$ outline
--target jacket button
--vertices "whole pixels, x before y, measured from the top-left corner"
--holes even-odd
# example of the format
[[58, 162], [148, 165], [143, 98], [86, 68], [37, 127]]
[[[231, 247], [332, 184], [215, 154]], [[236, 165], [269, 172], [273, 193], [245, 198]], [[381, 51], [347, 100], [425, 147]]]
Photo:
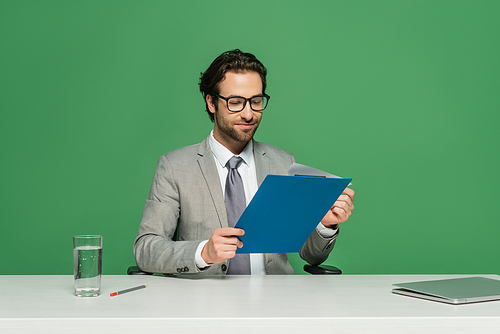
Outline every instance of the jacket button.
[[227, 268], [226, 264], [222, 264], [221, 266], [221, 270], [225, 272], [227, 269]]

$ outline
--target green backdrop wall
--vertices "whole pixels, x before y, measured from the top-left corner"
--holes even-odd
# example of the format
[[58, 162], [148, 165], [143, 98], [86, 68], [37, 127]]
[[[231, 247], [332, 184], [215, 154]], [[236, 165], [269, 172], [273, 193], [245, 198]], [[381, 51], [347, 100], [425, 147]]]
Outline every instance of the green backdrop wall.
[[[104, 238], [104, 274], [124, 274], [127, 266], [134, 263], [132, 247], [158, 157], [173, 149], [201, 141], [212, 128], [197, 86], [199, 75], [219, 53], [236, 47], [256, 54], [268, 68], [268, 92], [272, 98], [256, 138], [294, 153], [298, 162], [352, 178], [356, 196], [354, 216], [343, 226], [336, 248], [328, 263], [340, 266], [347, 274], [376, 273], [500, 273], [499, 134], [500, 52], [500, 1], [485, 1], [213, 1], [5, 1], [0, 1], [0, 179], [1, 259], [0, 274], [72, 274], [72, 236], [78, 234], [102, 234]], [[300, 274], [303, 262], [293, 253], [290, 260]]]

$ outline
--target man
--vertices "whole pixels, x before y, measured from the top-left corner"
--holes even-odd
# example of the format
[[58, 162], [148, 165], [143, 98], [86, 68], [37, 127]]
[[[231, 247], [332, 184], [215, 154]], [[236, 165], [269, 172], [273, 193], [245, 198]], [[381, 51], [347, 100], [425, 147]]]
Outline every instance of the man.
[[[267, 174], [286, 174], [289, 167], [295, 160], [293, 155], [273, 146], [254, 141], [253, 137], [259, 125], [269, 98], [265, 93], [267, 69], [252, 54], [234, 50], [221, 54], [200, 77], [200, 87], [209, 117], [214, 123], [214, 129], [201, 143], [172, 151], [160, 157], [134, 246], [134, 253], [138, 267], [146, 272], [167, 273], [202, 273], [211, 275], [234, 274], [294, 274], [286, 254], [236, 254], [237, 247], [242, 247], [242, 242], [238, 239], [245, 231], [233, 227], [244, 207], [248, 204]], [[354, 190], [346, 189], [308, 238], [298, 254], [310, 264], [319, 264], [325, 261], [331, 251], [338, 233], [338, 224], [347, 221], [353, 209]], [[287, 222], [277, 221], [283, 228], [283, 233], [276, 238], [286, 238]]]

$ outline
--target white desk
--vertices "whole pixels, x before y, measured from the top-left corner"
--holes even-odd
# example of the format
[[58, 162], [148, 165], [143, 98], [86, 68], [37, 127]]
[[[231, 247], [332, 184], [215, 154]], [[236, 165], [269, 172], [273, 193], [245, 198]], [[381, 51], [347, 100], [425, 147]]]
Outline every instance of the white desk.
[[[460, 275], [406, 275], [382, 276], [362, 275], [320, 276], [297, 275], [293, 276], [250, 276], [214, 277], [197, 279], [187, 276], [180, 278], [154, 276], [102, 276], [102, 295], [95, 298], [78, 298], [73, 295], [73, 276], [0, 276], [0, 333], [55, 333], [60, 332], [83, 333], [96, 332], [142, 333], [191, 332], [218, 333], [228, 332], [249, 333], [302, 333], [321, 332], [344, 333], [440, 333], [500, 333], [500, 301], [488, 302], [456, 306], [392, 294], [392, 284], [410, 281], [464, 277]], [[110, 298], [109, 293], [147, 283], [148, 288]], [[500, 279], [497, 275], [480, 275], [486, 277]]]

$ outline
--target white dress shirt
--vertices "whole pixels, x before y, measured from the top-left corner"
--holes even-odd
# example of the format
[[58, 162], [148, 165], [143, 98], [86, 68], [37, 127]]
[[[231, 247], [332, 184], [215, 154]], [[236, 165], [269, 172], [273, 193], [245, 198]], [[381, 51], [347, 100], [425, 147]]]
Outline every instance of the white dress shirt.
[[[252, 139], [238, 156], [244, 160], [237, 169], [242, 178], [245, 193], [246, 205], [248, 205], [258, 189], [258, 185], [253, 150], [253, 143]], [[228, 171], [225, 166], [228, 160], [235, 155], [213, 137], [213, 130], [209, 138], [209, 144], [214, 155], [217, 168], [223, 193], [225, 193], [225, 187]], [[251, 275], [265, 275], [264, 254], [250, 254]], [[195, 256], [196, 263], [199, 268], [203, 268], [209, 266], [201, 257], [201, 252], [208, 239], [199, 244]], [[324, 237], [332, 237], [338, 230], [325, 227], [323, 224], [319, 223], [317, 227], [318, 232]]]

